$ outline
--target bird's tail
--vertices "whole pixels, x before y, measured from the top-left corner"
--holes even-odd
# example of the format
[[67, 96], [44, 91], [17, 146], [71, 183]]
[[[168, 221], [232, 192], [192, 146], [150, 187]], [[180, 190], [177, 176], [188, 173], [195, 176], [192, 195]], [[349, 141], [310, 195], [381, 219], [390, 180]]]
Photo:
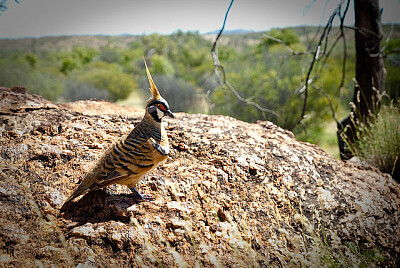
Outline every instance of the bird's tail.
[[84, 186], [82, 183], [72, 194], [65, 202], [66, 203], [70, 202], [79, 196], [85, 193], [88, 189], [88, 187], [84, 187]]
[[97, 174], [96, 175], [95, 170], [93, 170], [87, 174], [84, 178], [81, 183], [78, 187], [72, 194], [65, 202], [65, 204], [73, 200], [81, 195], [86, 193], [91, 190], [92, 190], [93, 182]]

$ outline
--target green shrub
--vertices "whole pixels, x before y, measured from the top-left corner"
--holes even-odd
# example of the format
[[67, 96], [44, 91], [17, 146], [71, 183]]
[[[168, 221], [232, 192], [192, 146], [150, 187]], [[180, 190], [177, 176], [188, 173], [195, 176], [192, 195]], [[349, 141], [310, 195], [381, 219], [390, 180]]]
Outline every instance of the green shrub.
[[32, 68], [30, 63], [25, 60], [17, 60], [15, 61], [7, 59], [0, 59], [0, 86], [8, 87], [21, 86], [25, 87], [30, 94], [37, 94], [55, 102], [64, 89], [62, 77], [52, 70]]
[[61, 65], [58, 70], [62, 73], [66, 74], [71, 71], [78, 69], [93, 61], [94, 57], [99, 53], [97, 51], [91, 48], [82, 47], [78, 46], [75, 46], [72, 51], [72, 52], [65, 55], [64, 56], [61, 60]]
[[28, 74], [28, 80], [24, 86], [30, 93], [37, 94], [42, 96], [49, 100], [53, 101], [57, 101], [57, 100], [64, 89], [64, 83], [60, 76], [52, 72], [46, 72], [39, 70], [37, 71], [33, 71]]
[[8, 87], [12, 87], [20, 85], [25, 87], [27, 83], [28, 79], [27, 75], [31, 69], [29, 65], [26, 61], [18, 61], [6, 59], [0, 59], [0, 86]]
[[159, 55], [155, 55], [151, 57], [152, 67], [152, 74], [154, 75], [158, 75], [173, 76], [175, 72], [174, 68], [170, 61], [169, 61], [167, 57]]
[[104, 62], [111, 63], [117, 63], [117, 64], [123, 61], [123, 55], [121, 55], [117, 49], [115, 49], [108, 47], [106, 47], [102, 49], [99, 55], [99, 60]]
[[121, 67], [115, 64], [100, 62], [94, 63], [88, 64], [86, 68], [75, 73], [72, 77], [84, 84], [89, 85], [94, 88], [100, 89], [108, 92], [109, 97], [111, 101], [115, 101], [119, 99], [123, 99], [127, 97], [133, 91], [137, 88], [136, 84], [131, 76], [123, 72]]
[[108, 91], [102, 90], [101, 90], [90, 85], [73, 80], [67, 80], [65, 84], [65, 88], [63, 93], [61, 94], [62, 100], [63, 101], [65, 102], [82, 100], [95, 99], [109, 100], [109, 96]]
[[375, 115], [371, 115], [367, 123], [356, 118], [356, 133], [357, 141], [353, 144], [347, 144], [353, 155], [358, 157], [361, 160], [371, 165], [380, 169], [381, 171], [392, 174], [395, 179], [399, 180], [400, 172], [399, 168], [400, 158], [400, 116], [399, 103], [394, 104], [392, 102], [390, 105], [382, 106], [379, 112]]

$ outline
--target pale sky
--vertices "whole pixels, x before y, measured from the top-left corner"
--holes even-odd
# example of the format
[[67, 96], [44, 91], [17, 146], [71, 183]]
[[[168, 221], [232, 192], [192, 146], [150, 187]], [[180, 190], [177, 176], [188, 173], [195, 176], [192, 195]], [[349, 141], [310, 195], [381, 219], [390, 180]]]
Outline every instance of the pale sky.
[[[204, 33], [220, 29], [226, 10], [229, 5], [230, 0], [122, 0], [115, 1], [89, 0], [19, 0], [20, 4], [16, 4], [13, 0], [9, 0], [9, 8], [0, 15], [0, 38], [33, 37], [61, 35], [72, 35], [101, 34], [108, 35], [131, 34], [146, 34], [155, 33], [168, 34], [180, 29], [184, 31], [197, 31]], [[229, 14], [225, 30], [240, 29], [258, 31], [267, 30], [273, 27], [281, 27], [303, 25], [314, 25], [325, 24], [339, 0], [235, 0]], [[400, 0], [380, 0], [380, 6], [384, 9], [382, 19], [384, 23], [400, 22]], [[346, 24], [351, 25], [354, 21], [353, 1], [351, 1]]]

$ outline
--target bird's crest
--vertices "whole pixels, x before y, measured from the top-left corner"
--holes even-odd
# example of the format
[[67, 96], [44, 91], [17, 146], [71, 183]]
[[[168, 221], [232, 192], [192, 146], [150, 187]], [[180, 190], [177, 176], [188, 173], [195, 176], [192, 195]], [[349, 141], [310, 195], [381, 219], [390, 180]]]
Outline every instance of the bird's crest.
[[145, 58], [144, 61], [146, 69], [148, 79], [150, 86], [150, 90], [152, 95], [152, 99], [154, 100], [157, 99], [161, 99], [161, 96], [152, 78], [149, 70], [148, 69], [147, 64]]

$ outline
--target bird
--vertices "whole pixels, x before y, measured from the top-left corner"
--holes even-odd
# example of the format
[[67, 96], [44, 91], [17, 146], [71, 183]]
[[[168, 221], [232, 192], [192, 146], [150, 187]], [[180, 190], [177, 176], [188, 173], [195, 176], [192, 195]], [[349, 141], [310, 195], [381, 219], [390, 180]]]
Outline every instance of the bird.
[[170, 151], [168, 137], [165, 129], [162, 123], [162, 118], [166, 116], [173, 118], [175, 117], [171, 111], [168, 103], [160, 94], [152, 78], [146, 62], [144, 59], [145, 68], [150, 87], [151, 97], [147, 102], [144, 116], [138, 125], [123, 139], [117, 142], [106, 151], [99, 160], [83, 179], [77, 188], [65, 202], [65, 204], [88, 192], [97, 190], [113, 184], [118, 184], [125, 185], [131, 190], [133, 195], [140, 200], [145, 201], [150, 198], [143, 196], [135, 189], [135, 185], [147, 174], [168, 157]]

